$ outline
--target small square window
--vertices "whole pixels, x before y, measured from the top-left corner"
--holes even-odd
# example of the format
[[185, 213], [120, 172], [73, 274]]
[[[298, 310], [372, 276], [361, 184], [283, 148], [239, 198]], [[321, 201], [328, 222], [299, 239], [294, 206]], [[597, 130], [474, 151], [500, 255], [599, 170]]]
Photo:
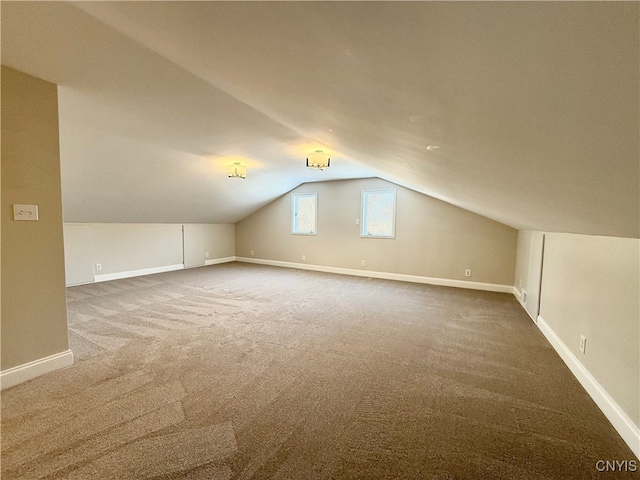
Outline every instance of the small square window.
[[390, 189], [386, 190], [362, 190], [361, 215], [361, 236], [375, 238], [395, 238], [396, 191], [395, 189]]
[[311, 235], [317, 235], [317, 193], [311, 193], [309, 194], [292, 194], [292, 234]]

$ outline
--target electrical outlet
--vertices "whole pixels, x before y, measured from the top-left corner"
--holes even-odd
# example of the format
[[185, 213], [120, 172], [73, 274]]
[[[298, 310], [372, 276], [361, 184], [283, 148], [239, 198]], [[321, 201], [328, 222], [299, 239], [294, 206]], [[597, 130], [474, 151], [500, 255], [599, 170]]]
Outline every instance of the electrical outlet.
[[580, 351], [582, 354], [586, 354], [586, 337], [582, 335], [580, 337], [580, 343], [579, 347]]
[[465, 272], [465, 277], [471, 277], [471, 271], [470, 269], [466, 269]]
[[254, 256], [254, 250], [250, 250], [250, 255], [253, 256]]
[[523, 304], [526, 304], [527, 300], [527, 292], [524, 290], [522, 290], [522, 293], [521, 300]]
[[205, 252], [205, 257], [208, 258], [209, 258], [209, 252]]
[[303, 254], [302, 257], [302, 261], [306, 261], [306, 255]]
[[359, 220], [357, 217], [355, 220], [355, 225], [359, 225]]
[[102, 265], [99, 263], [97, 263], [96, 266], [96, 271], [101, 271], [102, 269]]
[[364, 267], [366, 266], [366, 264], [365, 260], [362, 260], [361, 262], [361, 266]]

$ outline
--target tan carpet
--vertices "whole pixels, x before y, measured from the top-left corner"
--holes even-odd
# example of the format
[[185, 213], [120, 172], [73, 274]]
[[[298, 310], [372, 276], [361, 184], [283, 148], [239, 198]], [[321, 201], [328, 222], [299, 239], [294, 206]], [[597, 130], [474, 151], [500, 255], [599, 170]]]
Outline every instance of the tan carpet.
[[594, 467], [598, 460], [630, 460], [635, 458], [511, 295], [300, 271], [235, 263], [68, 288], [70, 339], [76, 365], [2, 392], [2, 479], [478, 479], [544, 479], [639, 478], [631, 473], [603, 474]]

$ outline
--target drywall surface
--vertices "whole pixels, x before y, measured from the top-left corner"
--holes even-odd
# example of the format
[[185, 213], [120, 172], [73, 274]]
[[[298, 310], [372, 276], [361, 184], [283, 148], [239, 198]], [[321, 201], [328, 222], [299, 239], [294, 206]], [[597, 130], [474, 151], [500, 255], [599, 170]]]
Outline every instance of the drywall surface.
[[[1, 213], [2, 235], [1, 367], [3, 371], [68, 350], [67, 320], [59, 147], [57, 89], [55, 85], [3, 66], [1, 78], [2, 128], [1, 136], [2, 174]], [[39, 221], [14, 221], [13, 216], [13, 204], [38, 205]]]
[[94, 268], [94, 274], [107, 274], [179, 264], [183, 264], [182, 225], [176, 224], [93, 224], [94, 264], [102, 265], [102, 270], [98, 271]]
[[205, 224], [205, 252], [209, 254], [206, 258], [208, 260], [226, 258], [235, 256], [235, 224]]
[[[540, 232], [528, 231], [518, 231], [518, 241], [514, 284], [518, 292], [520, 301], [531, 318], [535, 320], [538, 316], [541, 279], [542, 262], [544, 239], [544, 234]], [[523, 297], [526, 291], [526, 299]]]
[[[513, 284], [518, 231], [512, 228], [435, 199], [378, 178], [324, 182], [304, 184], [278, 199], [236, 224], [236, 256], [249, 258], [254, 250], [253, 258], [300, 263], [304, 254], [304, 263], [317, 265], [449, 279], [509, 285]], [[362, 238], [356, 220], [360, 220], [361, 190], [395, 188], [397, 192], [396, 238]], [[318, 235], [291, 235], [291, 197], [292, 193], [318, 193]], [[472, 271], [472, 277], [464, 277], [466, 268]], [[360, 265], [364, 259], [366, 267]]]
[[183, 251], [184, 267], [187, 268], [196, 267], [205, 265], [205, 230], [203, 225], [199, 224], [185, 224], [183, 227]]
[[228, 259], [235, 257], [235, 224], [183, 224], [184, 264], [185, 268], [205, 265], [208, 262], [217, 263], [216, 260], [228, 261]]
[[[90, 223], [81, 224], [64, 224], [65, 234], [65, 248], [67, 260], [67, 285], [93, 282], [94, 276], [130, 273], [137, 275], [151, 272], [155, 269], [183, 265], [185, 251], [183, 227], [187, 230], [188, 253], [191, 257], [186, 266], [204, 265], [206, 260], [227, 259], [235, 256], [235, 226], [231, 224], [129, 224]], [[197, 232], [197, 242], [190, 236], [188, 232]], [[97, 269], [98, 263], [102, 269]]]
[[85, 224], [64, 224], [65, 271], [66, 285], [79, 285], [93, 282], [93, 250], [92, 229], [91, 225]]
[[[572, 352], [636, 425], [640, 424], [640, 240], [636, 239], [548, 233], [545, 238], [543, 277], [540, 315]], [[587, 338], [586, 353], [582, 354], [579, 349], [581, 334]]]

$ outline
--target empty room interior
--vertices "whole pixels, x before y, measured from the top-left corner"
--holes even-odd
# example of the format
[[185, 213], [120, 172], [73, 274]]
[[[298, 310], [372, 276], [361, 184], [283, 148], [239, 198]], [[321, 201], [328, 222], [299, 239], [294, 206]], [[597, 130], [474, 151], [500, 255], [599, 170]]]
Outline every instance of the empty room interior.
[[640, 2], [55, 2], [1, 1], [1, 479], [626, 479], [640, 476]]

